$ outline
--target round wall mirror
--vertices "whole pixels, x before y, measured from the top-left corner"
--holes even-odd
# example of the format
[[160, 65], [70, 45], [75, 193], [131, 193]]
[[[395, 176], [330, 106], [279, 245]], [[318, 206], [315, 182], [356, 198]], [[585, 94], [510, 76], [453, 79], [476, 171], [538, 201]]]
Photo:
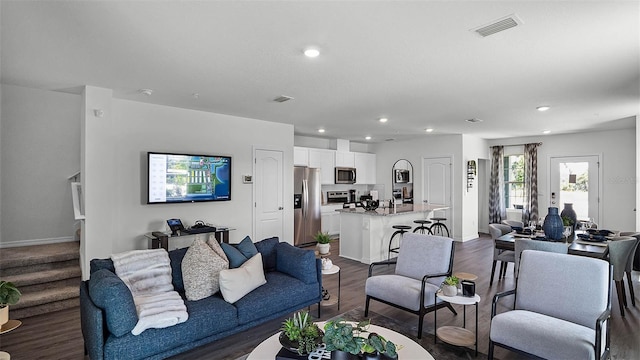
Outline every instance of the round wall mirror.
[[413, 166], [407, 159], [401, 159], [396, 161], [392, 169], [392, 181], [393, 197], [396, 203], [413, 203]]

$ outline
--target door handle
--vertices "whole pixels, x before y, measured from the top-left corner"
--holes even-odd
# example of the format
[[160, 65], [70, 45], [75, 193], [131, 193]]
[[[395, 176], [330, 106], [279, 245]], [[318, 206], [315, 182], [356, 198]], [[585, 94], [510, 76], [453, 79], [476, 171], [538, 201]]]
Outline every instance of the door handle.
[[284, 209], [281, 205], [278, 209], [279, 210], [283, 210]]

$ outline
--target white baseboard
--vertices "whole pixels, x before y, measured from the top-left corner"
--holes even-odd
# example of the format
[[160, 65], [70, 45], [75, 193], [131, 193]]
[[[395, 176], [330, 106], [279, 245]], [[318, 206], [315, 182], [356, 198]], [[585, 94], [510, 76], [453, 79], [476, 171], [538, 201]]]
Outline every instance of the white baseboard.
[[16, 240], [17, 241], [0, 242], [0, 248], [7, 248], [28, 246], [41, 245], [59, 243], [76, 241], [72, 235], [67, 237], [50, 238], [38, 239]]

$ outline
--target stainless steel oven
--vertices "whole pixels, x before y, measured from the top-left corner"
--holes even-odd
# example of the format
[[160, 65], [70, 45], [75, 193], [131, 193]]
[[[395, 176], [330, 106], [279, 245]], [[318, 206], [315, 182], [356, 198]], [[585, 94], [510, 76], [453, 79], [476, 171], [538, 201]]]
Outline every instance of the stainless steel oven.
[[356, 181], [356, 169], [349, 167], [335, 167], [335, 184], [354, 184]]

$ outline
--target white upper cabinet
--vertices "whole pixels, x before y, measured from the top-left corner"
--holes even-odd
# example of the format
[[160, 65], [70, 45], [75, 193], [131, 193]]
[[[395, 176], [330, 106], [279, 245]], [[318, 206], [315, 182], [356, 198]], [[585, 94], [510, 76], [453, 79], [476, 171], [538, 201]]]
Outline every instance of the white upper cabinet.
[[356, 184], [376, 184], [376, 155], [367, 153], [353, 153], [354, 157], [356, 172]]
[[312, 168], [321, 168], [321, 184], [334, 184], [334, 178], [335, 158], [335, 151], [333, 150], [318, 149], [308, 148], [308, 166]]
[[308, 152], [309, 148], [299, 147], [294, 147], [293, 160], [294, 166], [308, 166], [309, 164]]
[[355, 167], [355, 161], [354, 154], [356, 153], [350, 152], [340, 151], [336, 151], [335, 154], [335, 166], [340, 167]]

